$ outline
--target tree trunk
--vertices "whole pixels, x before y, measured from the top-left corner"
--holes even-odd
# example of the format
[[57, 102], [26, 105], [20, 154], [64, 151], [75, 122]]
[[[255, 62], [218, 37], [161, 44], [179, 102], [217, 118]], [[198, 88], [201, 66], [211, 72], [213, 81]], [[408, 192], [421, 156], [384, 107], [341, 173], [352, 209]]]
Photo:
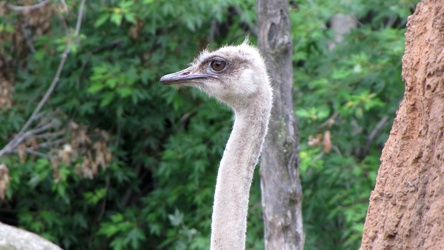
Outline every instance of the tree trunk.
[[334, 40], [330, 42], [328, 42], [327, 41], [329, 50], [332, 51], [335, 47], [337, 44], [341, 43], [345, 35], [347, 35], [351, 30], [356, 28], [358, 24], [358, 21], [353, 15], [349, 14], [335, 14], [335, 15], [331, 17], [330, 22], [331, 30], [335, 31], [334, 32]]
[[293, 88], [292, 43], [290, 32], [290, 22], [288, 14], [288, 0], [257, 0], [257, 7], [259, 32], [258, 33], [260, 50], [265, 59], [268, 71], [274, 91], [274, 102], [269, 127], [269, 131], [265, 141], [262, 153], [260, 173], [261, 177], [262, 200], [265, 228], [265, 248], [278, 250], [303, 249], [304, 239], [301, 207], [302, 193], [299, 177], [298, 138], [296, 119], [294, 115]]
[[405, 91], [403, 100], [400, 105], [388, 140], [383, 151], [375, 189], [371, 194], [370, 203], [365, 225], [361, 249], [443, 249], [444, 243], [444, 49], [444, 0], [425, 0], [418, 4], [415, 13], [409, 17], [407, 25], [406, 44], [402, 73], [405, 84]]

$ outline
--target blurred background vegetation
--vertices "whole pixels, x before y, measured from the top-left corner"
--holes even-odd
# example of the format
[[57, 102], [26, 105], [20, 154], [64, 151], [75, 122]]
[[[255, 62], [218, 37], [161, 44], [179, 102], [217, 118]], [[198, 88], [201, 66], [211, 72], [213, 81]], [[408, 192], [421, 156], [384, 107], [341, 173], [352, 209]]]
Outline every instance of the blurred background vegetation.
[[[0, 159], [0, 221], [36, 232], [66, 249], [208, 249], [213, 194], [218, 164], [233, 121], [231, 111], [193, 89], [175, 89], [159, 85], [158, 80], [162, 75], [184, 68], [201, 49], [240, 43], [249, 33], [252, 43], [256, 43], [256, 1], [225, 0], [124, 0], [86, 1], [79, 37], [74, 35], [81, 0], [65, 1], [52, 0], [34, 10], [20, 10], [15, 7], [39, 3], [31, 0], [0, 1], [0, 148], [4, 147], [23, 126], [52, 82], [64, 51], [70, 50], [56, 89], [30, 128], [34, 132], [16, 150]], [[295, 103], [299, 121], [301, 174], [304, 197], [303, 210], [307, 249], [355, 249], [359, 247], [369, 196], [375, 182], [380, 156], [404, 89], [401, 77], [401, 58], [403, 54], [405, 25], [417, 2], [413, 0], [337, 1], [301, 0], [290, 2], [294, 56]], [[259, 178], [256, 174], [251, 193], [247, 249], [263, 249]], [[356, 27], [335, 43], [335, 30], [331, 28], [332, 18], [340, 13], [352, 17]]]

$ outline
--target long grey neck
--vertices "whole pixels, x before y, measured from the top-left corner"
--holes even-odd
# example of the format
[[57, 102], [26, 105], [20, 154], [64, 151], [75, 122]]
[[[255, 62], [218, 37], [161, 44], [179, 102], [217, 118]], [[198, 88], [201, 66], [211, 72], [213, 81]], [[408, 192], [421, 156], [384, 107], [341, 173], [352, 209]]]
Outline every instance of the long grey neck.
[[213, 210], [211, 238], [211, 250], [240, 250], [245, 249], [246, 228], [249, 197], [249, 193], [252, 181], [255, 166], [257, 162], [267, 130], [270, 108], [262, 107], [259, 103], [250, 109], [239, 112], [235, 112], [235, 120], [232, 132], [227, 143], [218, 171]]

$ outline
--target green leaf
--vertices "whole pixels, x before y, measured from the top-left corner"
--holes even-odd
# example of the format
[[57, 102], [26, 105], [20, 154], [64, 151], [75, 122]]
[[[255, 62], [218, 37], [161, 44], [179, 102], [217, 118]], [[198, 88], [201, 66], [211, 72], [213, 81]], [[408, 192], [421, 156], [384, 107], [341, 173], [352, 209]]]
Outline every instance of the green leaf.
[[134, 24], [136, 23], [136, 18], [135, 13], [125, 13], [125, 16], [124, 17], [127, 22]]
[[114, 23], [115, 24], [117, 25], [115, 26], [120, 26], [122, 21], [123, 17], [122, 13], [119, 12], [115, 12], [111, 14], [110, 21]]
[[105, 107], [109, 105], [114, 99], [115, 95], [113, 92], [107, 92], [102, 95], [102, 101], [100, 103], [100, 107]]
[[103, 14], [99, 16], [99, 17], [96, 21], [94, 25], [95, 28], [99, 28], [101, 26], [110, 18], [110, 14], [108, 13], [103, 13]]
[[88, 192], [84, 194], [85, 199], [87, 199], [87, 202], [90, 204], [95, 205], [103, 199], [105, 198], [106, 194], [106, 189], [104, 188], [100, 188], [92, 192]]
[[94, 83], [89, 87], [88, 87], [87, 91], [92, 94], [96, 93], [100, 91], [104, 88], [104, 85], [100, 83], [96, 83], [98, 82]]
[[169, 219], [172, 225], [177, 227], [178, 226], [181, 224], [182, 224], [184, 216], [178, 209], [176, 209], [174, 214], [172, 214], [168, 215], [168, 219]]
[[124, 242], [131, 245], [133, 249], [139, 249], [140, 247], [140, 243], [146, 239], [145, 235], [144, 234], [141, 229], [136, 227], [137, 228], [134, 228], [130, 231], [128, 233]]
[[124, 98], [129, 96], [132, 95], [133, 91], [131, 88], [127, 87], [121, 87], [116, 89], [117, 93], [121, 96], [120, 97]]

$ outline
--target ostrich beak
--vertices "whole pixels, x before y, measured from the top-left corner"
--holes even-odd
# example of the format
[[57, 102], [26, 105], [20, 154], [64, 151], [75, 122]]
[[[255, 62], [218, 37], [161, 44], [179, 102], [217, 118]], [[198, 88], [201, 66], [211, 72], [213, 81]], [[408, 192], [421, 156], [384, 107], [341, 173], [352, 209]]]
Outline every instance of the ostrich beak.
[[178, 84], [191, 82], [194, 80], [201, 79], [216, 78], [215, 76], [207, 74], [198, 74], [193, 72], [194, 69], [195, 68], [191, 67], [177, 72], [165, 75], [160, 78], [160, 83], [167, 85]]

